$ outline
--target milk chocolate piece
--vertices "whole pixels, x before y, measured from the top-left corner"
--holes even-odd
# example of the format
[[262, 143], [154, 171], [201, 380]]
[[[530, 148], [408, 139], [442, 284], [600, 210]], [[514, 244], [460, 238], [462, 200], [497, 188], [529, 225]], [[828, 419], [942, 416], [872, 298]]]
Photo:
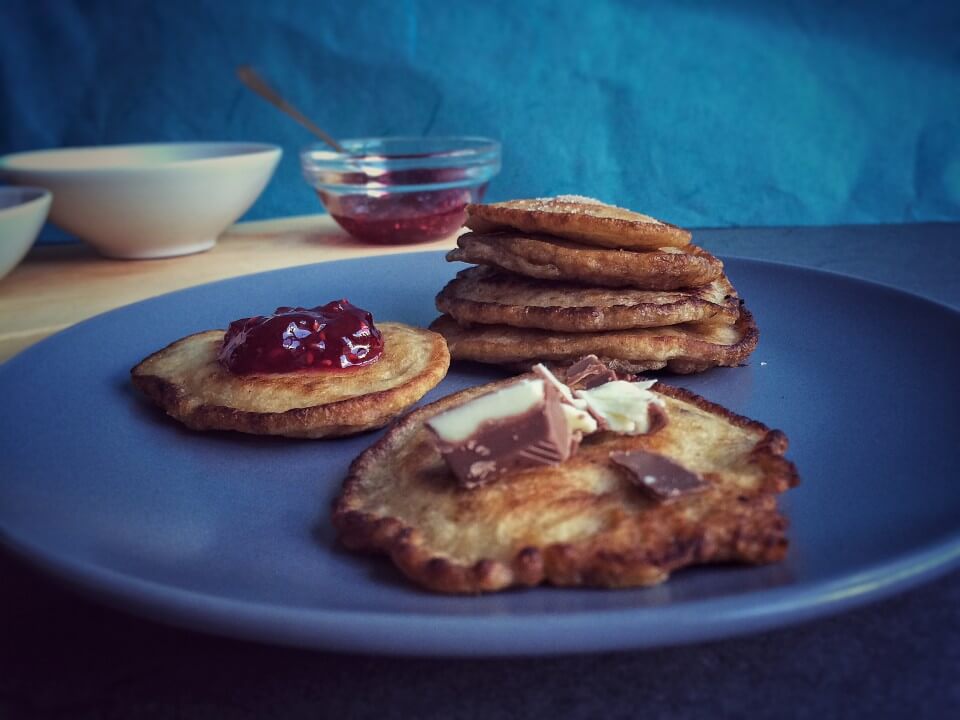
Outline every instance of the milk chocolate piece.
[[[569, 459], [579, 446], [582, 434], [572, 429], [557, 390], [541, 380], [526, 380], [485, 397], [484, 404], [488, 410], [492, 403], [502, 408], [519, 407], [519, 412], [492, 417], [485, 415], [483, 406], [477, 406], [478, 414], [471, 417], [469, 404], [457, 409], [464, 420], [474, 421], [474, 425], [464, 437], [462, 429], [467, 426], [459, 422], [456, 428], [459, 432], [446, 432], [441, 415], [427, 424], [437, 437], [437, 446], [447, 464], [463, 487], [472, 488], [489, 483], [506, 473], [535, 466], [557, 464]], [[538, 393], [538, 399], [530, 404], [531, 393]]]
[[599, 360], [596, 355], [588, 355], [579, 360], [567, 369], [565, 382], [572, 390], [585, 389], [590, 389], [617, 379], [616, 373]]
[[661, 502], [670, 502], [684, 496], [701, 492], [710, 486], [702, 477], [664, 456], [639, 450], [624, 452], [614, 452], [610, 454], [611, 461], [628, 472], [631, 481], [654, 499]]

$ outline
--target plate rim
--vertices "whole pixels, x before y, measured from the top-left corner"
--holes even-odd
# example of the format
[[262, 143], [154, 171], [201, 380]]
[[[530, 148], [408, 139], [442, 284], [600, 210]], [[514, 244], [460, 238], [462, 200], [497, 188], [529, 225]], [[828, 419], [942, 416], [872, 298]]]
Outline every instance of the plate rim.
[[[174, 587], [119, 571], [65, 559], [0, 528], [0, 544], [16, 556], [81, 593], [111, 607], [177, 627], [251, 641], [310, 649], [381, 654], [395, 656], [476, 657], [536, 656], [665, 647], [703, 642], [785, 627], [860, 607], [941, 577], [960, 565], [960, 530], [918, 550], [865, 566], [858, 572], [803, 585], [754, 590], [739, 594], [655, 607], [590, 610], [522, 615], [459, 615], [443, 617], [428, 613], [395, 613], [279, 606]], [[619, 633], [589, 632], [616, 622]], [[512, 634], [513, 626], [531, 626], [521, 634]], [[411, 636], [419, 641], [411, 646]]]

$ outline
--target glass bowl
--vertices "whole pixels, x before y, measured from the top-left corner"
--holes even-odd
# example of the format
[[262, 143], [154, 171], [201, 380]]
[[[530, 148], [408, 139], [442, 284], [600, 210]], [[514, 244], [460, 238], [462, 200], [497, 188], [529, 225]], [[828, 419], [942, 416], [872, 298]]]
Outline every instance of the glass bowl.
[[301, 152], [303, 175], [317, 193], [325, 208], [343, 229], [359, 240], [382, 244], [399, 244], [434, 240], [454, 234], [464, 223], [466, 204], [481, 201], [489, 181], [501, 170], [500, 145], [497, 141], [478, 137], [394, 137], [353, 139], [340, 142], [347, 152], [340, 153], [320, 144], [311, 145]]

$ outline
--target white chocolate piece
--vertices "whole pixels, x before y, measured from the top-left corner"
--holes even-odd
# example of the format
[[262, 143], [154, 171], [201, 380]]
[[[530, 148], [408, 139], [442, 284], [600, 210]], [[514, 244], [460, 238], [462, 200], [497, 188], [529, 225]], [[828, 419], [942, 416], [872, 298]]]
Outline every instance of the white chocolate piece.
[[560, 406], [566, 419], [568, 425], [573, 432], [580, 432], [584, 435], [590, 434], [598, 430], [598, 423], [588, 412], [565, 403]]
[[656, 381], [632, 382], [615, 380], [588, 390], [578, 390], [575, 394], [577, 398], [586, 402], [588, 411], [598, 420], [602, 427], [611, 431], [629, 435], [637, 435], [650, 432], [650, 406], [665, 407], [664, 401], [655, 393], [650, 390]]

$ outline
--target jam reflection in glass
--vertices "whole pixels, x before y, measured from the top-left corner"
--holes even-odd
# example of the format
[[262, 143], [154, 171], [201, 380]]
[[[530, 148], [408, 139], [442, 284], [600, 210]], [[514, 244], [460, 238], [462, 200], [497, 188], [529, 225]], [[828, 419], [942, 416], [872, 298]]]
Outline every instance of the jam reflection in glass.
[[263, 373], [283, 373], [296, 371], [341, 369], [370, 364], [379, 359], [383, 349], [383, 339], [369, 312], [351, 305], [346, 299], [309, 309], [298, 307], [279, 307], [273, 315], [245, 318], [232, 322], [226, 332], [218, 357], [219, 363], [231, 372], [238, 374]]

